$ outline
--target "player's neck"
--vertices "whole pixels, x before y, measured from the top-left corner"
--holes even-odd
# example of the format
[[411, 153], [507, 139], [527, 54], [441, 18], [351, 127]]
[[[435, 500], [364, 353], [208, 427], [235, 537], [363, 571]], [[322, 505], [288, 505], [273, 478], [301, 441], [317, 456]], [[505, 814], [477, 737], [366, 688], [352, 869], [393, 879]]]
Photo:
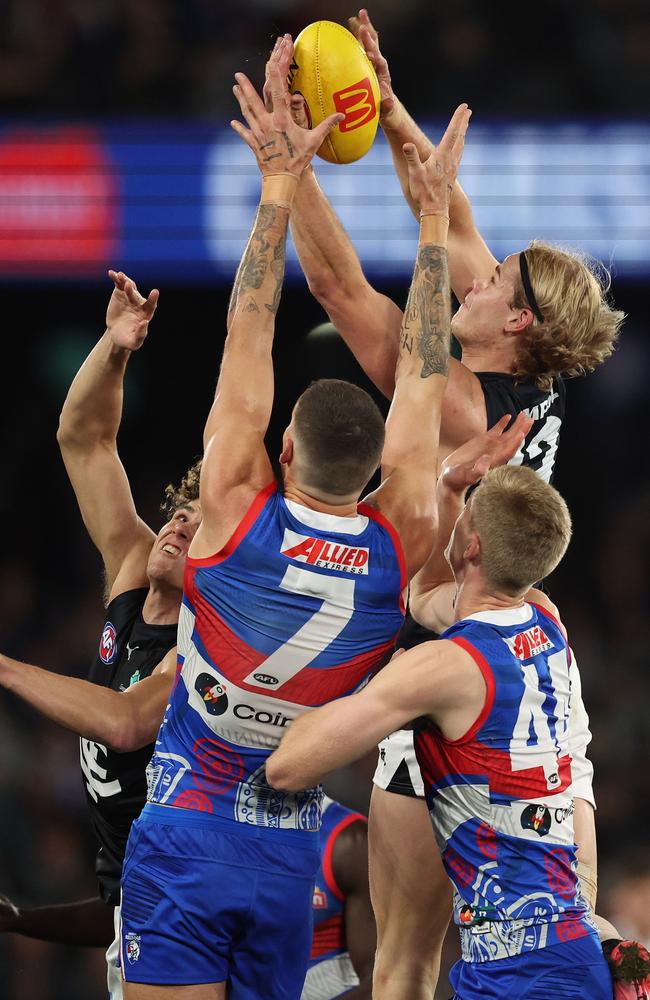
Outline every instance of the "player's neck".
[[463, 581], [459, 588], [455, 606], [455, 620], [458, 621], [481, 612], [492, 611], [499, 611], [522, 607], [525, 602], [523, 597], [513, 597], [488, 587], [482, 577], [474, 577]]
[[294, 483], [285, 483], [284, 494], [285, 500], [289, 500], [318, 512], [344, 517], [353, 517], [357, 515], [357, 499], [344, 501], [342, 504], [315, 497], [302, 490]]
[[515, 352], [510, 342], [506, 341], [504, 343], [490, 346], [485, 344], [480, 344], [465, 346], [461, 346], [462, 355], [461, 359], [466, 368], [473, 372], [501, 372], [509, 375], [513, 372], [515, 361]]
[[142, 609], [143, 620], [150, 625], [172, 625], [178, 623], [182, 593], [177, 588], [167, 585], [161, 581], [151, 580], [149, 590]]

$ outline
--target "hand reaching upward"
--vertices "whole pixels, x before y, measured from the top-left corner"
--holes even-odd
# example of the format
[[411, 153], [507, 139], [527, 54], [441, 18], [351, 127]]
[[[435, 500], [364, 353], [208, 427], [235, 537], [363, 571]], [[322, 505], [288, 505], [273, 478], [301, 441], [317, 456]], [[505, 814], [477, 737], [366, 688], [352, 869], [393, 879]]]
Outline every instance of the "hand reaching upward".
[[141, 295], [134, 281], [122, 272], [108, 270], [108, 274], [115, 286], [106, 312], [106, 323], [107, 329], [115, 345], [133, 351], [138, 350], [143, 344], [148, 332], [148, 324], [155, 312], [160, 292], [153, 288], [146, 299]]
[[380, 90], [381, 102], [380, 116], [383, 121], [390, 117], [395, 108], [395, 99], [387, 60], [382, 54], [379, 47], [379, 36], [370, 19], [366, 9], [361, 9], [357, 15], [348, 19], [348, 23], [351, 31], [363, 46], [369, 59], [375, 70]]
[[434, 148], [425, 161], [421, 162], [414, 143], [404, 143], [403, 150], [407, 162], [410, 193], [422, 213], [433, 213], [448, 214], [450, 200], [464, 148], [465, 136], [471, 115], [471, 111], [466, 104], [461, 104], [456, 110], [438, 146]]
[[248, 129], [238, 121], [231, 121], [231, 126], [254, 153], [262, 175], [286, 173], [299, 177], [327, 136], [345, 116], [338, 114], [332, 115], [311, 131], [296, 125], [291, 113], [291, 100], [286, 81], [281, 72], [281, 67], [286, 62], [287, 54], [292, 52], [292, 42], [288, 35], [278, 41], [269, 61], [267, 69], [269, 85], [265, 90], [270, 97], [270, 108], [265, 107], [264, 103], [247, 77], [241, 73], [236, 74], [237, 85], [233, 89]]
[[446, 458], [442, 466], [440, 478], [446, 487], [456, 492], [463, 492], [471, 486], [479, 482], [489, 469], [506, 464], [511, 460], [520, 448], [533, 423], [532, 419], [524, 412], [520, 412], [514, 421], [509, 414], [504, 415], [494, 426], [487, 431], [470, 439]]

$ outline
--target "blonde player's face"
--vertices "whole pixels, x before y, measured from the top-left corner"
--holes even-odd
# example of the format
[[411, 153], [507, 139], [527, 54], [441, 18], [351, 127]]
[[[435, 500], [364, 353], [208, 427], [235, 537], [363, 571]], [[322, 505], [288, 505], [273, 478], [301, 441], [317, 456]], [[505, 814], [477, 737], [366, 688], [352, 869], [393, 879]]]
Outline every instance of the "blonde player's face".
[[473, 285], [452, 320], [452, 331], [462, 346], [468, 346], [479, 343], [487, 345], [494, 339], [502, 335], [509, 320], [517, 316], [517, 310], [512, 309], [519, 272], [518, 255], [511, 255], [501, 264], [496, 266], [495, 271], [487, 277], [474, 279]]
[[150, 554], [147, 569], [150, 581], [163, 582], [177, 589], [182, 590], [185, 563], [190, 544], [201, 522], [201, 509], [199, 501], [193, 501], [187, 505], [179, 507], [157, 535]]

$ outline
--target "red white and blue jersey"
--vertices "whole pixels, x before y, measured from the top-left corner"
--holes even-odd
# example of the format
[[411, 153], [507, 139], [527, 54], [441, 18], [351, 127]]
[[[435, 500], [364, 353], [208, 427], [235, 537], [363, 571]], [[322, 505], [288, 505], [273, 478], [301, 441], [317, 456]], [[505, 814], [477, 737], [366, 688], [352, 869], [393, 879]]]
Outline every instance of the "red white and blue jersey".
[[321, 852], [321, 864], [316, 876], [313, 900], [313, 922], [314, 930], [311, 954], [301, 1000], [332, 1000], [341, 996], [358, 985], [359, 981], [348, 952], [344, 914], [345, 910], [345, 895], [337, 883], [333, 868], [333, 853], [338, 836], [354, 822], [367, 822], [366, 817], [345, 807], [325, 796], [323, 802], [320, 848]]
[[510, 957], [593, 933], [585, 902], [579, 894], [573, 827], [572, 768], [568, 732], [573, 680], [570, 653], [558, 623], [539, 607], [527, 604], [520, 608], [478, 613], [455, 624], [440, 637], [457, 643], [473, 657], [485, 680], [487, 692], [484, 708], [467, 735], [455, 741], [446, 740], [431, 722], [419, 724], [415, 742], [432, 822], [445, 867], [454, 887], [454, 919], [460, 928], [463, 959], [474, 963]]
[[398, 537], [390, 524], [375, 509], [360, 503], [356, 516], [344, 517], [318, 512], [283, 498], [273, 483], [259, 494], [230, 540], [219, 553], [209, 558], [187, 560], [178, 635], [179, 669], [148, 773], [150, 802], [202, 811], [260, 827], [313, 831], [320, 829], [320, 788], [293, 794], [273, 790], [265, 780], [265, 763], [291, 721], [304, 711], [360, 690], [387, 659], [403, 621], [402, 592], [406, 583], [404, 561]]

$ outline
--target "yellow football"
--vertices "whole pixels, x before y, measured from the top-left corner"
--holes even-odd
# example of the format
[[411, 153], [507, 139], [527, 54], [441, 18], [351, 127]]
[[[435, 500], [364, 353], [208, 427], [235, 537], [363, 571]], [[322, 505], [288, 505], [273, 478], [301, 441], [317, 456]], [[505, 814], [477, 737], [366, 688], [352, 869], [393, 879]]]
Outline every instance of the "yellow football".
[[293, 62], [289, 72], [289, 87], [292, 93], [298, 92], [304, 97], [311, 126], [316, 126], [331, 114], [342, 113], [346, 116], [326, 139], [317, 154], [331, 163], [351, 163], [365, 155], [373, 143], [379, 122], [380, 96], [376, 73], [363, 48], [351, 32], [338, 23], [322, 20], [308, 25], [298, 36], [295, 42]]

